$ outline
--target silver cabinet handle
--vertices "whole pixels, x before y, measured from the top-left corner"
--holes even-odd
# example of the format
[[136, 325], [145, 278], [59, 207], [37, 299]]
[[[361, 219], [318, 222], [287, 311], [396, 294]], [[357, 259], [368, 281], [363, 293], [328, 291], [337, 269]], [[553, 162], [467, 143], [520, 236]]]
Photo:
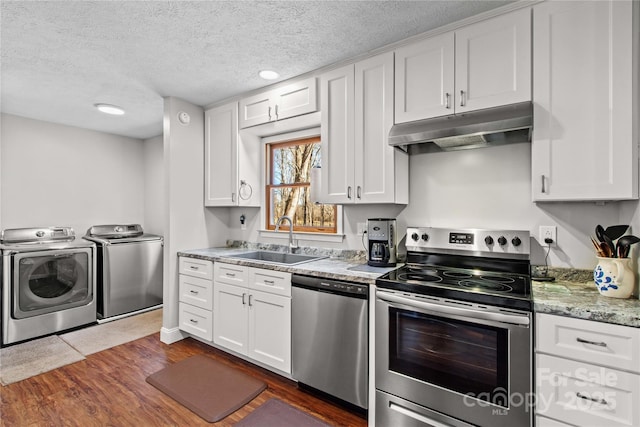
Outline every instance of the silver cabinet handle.
[[594, 398], [584, 395], [579, 392], [577, 392], [576, 395], [577, 397], [582, 399], [587, 400], [604, 405], [608, 405], [608, 402], [604, 399], [600, 399]]
[[357, 192], [356, 197], [359, 199], [361, 199], [361, 186], [357, 186]]
[[198, 321], [194, 319], [190, 319], [189, 321], [194, 324], [197, 324], [198, 322]]
[[275, 119], [277, 122], [278, 118], [278, 106], [276, 103], [275, 108]]
[[244, 292], [242, 295], [242, 304], [244, 305], [246, 304], [245, 299], [246, 294]]
[[190, 269], [194, 270], [198, 270], [200, 268], [197, 266], [190, 266]]
[[445, 93], [445, 107], [446, 109], [450, 109], [450, 95], [449, 93]]
[[200, 293], [199, 292], [194, 290], [192, 290], [188, 291], [192, 294], [196, 295]]
[[236, 201], [236, 193], [232, 193], [231, 198], [233, 203], [234, 202]]
[[275, 283], [275, 281], [273, 280], [266, 280], [265, 278], [264, 282], [265, 284], [274, 285]]
[[541, 175], [541, 191], [542, 193], [546, 193], [545, 184], [545, 176], [543, 175]]
[[348, 186], [347, 189], [347, 199], [351, 199], [351, 186]]
[[465, 93], [462, 89], [460, 92], [460, 105], [461, 107], [465, 106], [465, 97], [464, 95]]
[[235, 277], [235, 273], [225, 273], [226, 276], [231, 277]]
[[587, 344], [603, 347], [607, 347], [607, 346], [606, 342], [596, 342], [583, 339], [579, 337], [577, 337], [576, 340], [577, 342]]
[[253, 295], [249, 294], [248, 301], [248, 305], [251, 306], [252, 306], [251, 300], [252, 298], [252, 296]]
[[270, 122], [271, 118], [271, 106], [269, 106], [268, 109], [268, 119]]

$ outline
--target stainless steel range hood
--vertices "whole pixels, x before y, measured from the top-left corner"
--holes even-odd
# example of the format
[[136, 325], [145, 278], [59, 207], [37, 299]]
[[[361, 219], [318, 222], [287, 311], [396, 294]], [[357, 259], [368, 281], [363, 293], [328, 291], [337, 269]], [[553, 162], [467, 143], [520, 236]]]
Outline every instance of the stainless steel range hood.
[[422, 120], [395, 125], [391, 129], [388, 141], [390, 145], [406, 148], [411, 145], [425, 143], [434, 143], [442, 150], [454, 150], [474, 148], [520, 142], [530, 142], [533, 117], [533, 109], [531, 101], [491, 108], [470, 112]]

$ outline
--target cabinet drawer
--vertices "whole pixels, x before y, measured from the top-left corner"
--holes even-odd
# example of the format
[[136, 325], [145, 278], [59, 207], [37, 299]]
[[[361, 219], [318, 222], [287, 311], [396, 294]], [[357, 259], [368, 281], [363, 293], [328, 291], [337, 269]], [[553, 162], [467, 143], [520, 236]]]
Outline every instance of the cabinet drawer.
[[291, 295], [291, 273], [257, 268], [250, 268], [249, 273], [249, 288], [279, 295], [290, 297]]
[[220, 263], [215, 263], [214, 270], [214, 281], [240, 286], [247, 286], [248, 280], [248, 273], [249, 267], [237, 265]]
[[640, 426], [640, 407], [636, 404], [640, 391], [640, 375], [569, 360], [547, 355], [539, 354], [536, 359], [537, 390], [536, 409], [537, 413], [569, 424], [583, 426]]
[[640, 329], [598, 322], [552, 315], [536, 314], [536, 327], [537, 351], [554, 355], [634, 372], [640, 374]]
[[179, 277], [179, 301], [183, 302], [208, 310], [213, 310], [213, 283], [212, 281], [181, 274]]
[[210, 280], [212, 280], [213, 276], [213, 263], [210, 261], [193, 258], [185, 257], [179, 257], [179, 273]]
[[179, 305], [179, 329], [206, 340], [211, 342], [213, 338], [213, 320], [212, 311], [210, 311], [181, 302]]

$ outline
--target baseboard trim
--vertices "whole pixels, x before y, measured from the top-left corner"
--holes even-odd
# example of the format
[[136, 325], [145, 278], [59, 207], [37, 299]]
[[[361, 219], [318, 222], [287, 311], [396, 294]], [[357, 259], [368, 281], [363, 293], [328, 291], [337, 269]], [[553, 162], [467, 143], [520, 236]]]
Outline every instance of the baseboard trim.
[[178, 327], [172, 328], [168, 328], [162, 327], [160, 331], [160, 341], [166, 344], [171, 344], [179, 341], [183, 339], [187, 336], [182, 333]]

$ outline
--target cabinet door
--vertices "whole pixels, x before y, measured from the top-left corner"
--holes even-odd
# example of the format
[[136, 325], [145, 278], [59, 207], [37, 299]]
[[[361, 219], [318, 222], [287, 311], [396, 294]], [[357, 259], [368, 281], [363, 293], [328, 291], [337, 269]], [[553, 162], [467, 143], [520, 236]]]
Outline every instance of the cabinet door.
[[317, 86], [315, 78], [310, 78], [275, 90], [273, 97], [275, 119], [279, 120], [317, 111]]
[[634, 120], [638, 121], [637, 96], [632, 89], [638, 85], [638, 69], [634, 67], [634, 55], [637, 62], [638, 53], [633, 47], [633, 18], [640, 8], [634, 11], [630, 1], [575, 1], [571, 2], [545, 2], [534, 7], [534, 121], [532, 143], [532, 192], [534, 201], [553, 200], [613, 200], [636, 199], [638, 194], [637, 140], [634, 140]]
[[395, 201], [395, 148], [388, 145], [388, 136], [393, 123], [393, 72], [394, 64], [392, 51], [355, 63], [355, 186], [355, 197], [356, 203], [391, 203]]
[[237, 204], [237, 188], [238, 178], [237, 165], [238, 128], [237, 117], [238, 119], [237, 102], [224, 105], [205, 111], [205, 206], [231, 206]]
[[455, 112], [463, 112], [531, 100], [531, 10], [527, 8], [503, 15], [465, 27], [455, 32]]
[[246, 98], [241, 99], [239, 103], [240, 116], [239, 121], [239, 125], [241, 129], [269, 122], [276, 117], [272, 107], [273, 100], [271, 91], [266, 91]]
[[403, 123], [428, 118], [441, 116], [453, 113], [454, 79], [454, 33], [448, 33], [431, 38], [395, 50], [395, 123]]
[[355, 201], [354, 175], [354, 66], [350, 65], [325, 73], [321, 78], [321, 150], [322, 160], [321, 191], [322, 195], [320, 199], [325, 203], [349, 204]]
[[286, 297], [253, 290], [249, 300], [249, 348], [248, 355], [254, 359], [287, 373], [291, 373], [291, 299]]
[[242, 354], [247, 354], [248, 315], [247, 313], [248, 307], [248, 293], [247, 288], [224, 284], [216, 281], [214, 284], [214, 320], [213, 337], [215, 344], [219, 345]]

